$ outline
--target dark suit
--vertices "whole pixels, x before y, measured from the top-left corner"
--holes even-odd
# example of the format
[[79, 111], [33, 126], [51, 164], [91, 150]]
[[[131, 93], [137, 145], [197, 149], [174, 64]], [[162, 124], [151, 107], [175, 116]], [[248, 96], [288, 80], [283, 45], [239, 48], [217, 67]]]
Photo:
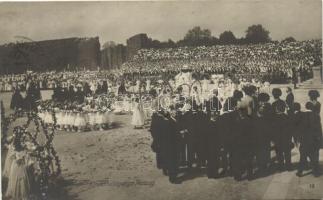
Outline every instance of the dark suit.
[[15, 91], [13, 95], [12, 96], [10, 107], [12, 109], [16, 109], [23, 108], [24, 101], [22, 96], [19, 91]]
[[292, 133], [291, 128], [290, 121], [287, 115], [283, 113], [279, 113], [281, 114], [275, 114], [274, 117], [274, 139], [275, 147], [277, 158], [279, 164], [279, 168], [282, 169], [285, 167], [288, 169], [292, 168], [291, 167], [291, 159], [292, 139]]
[[161, 151], [162, 162], [164, 163], [162, 166], [164, 171], [166, 171], [169, 177], [170, 181], [171, 182], [175, 181], [177, 174], [178, 170], [179, 150], [179, 140], [180, 140], [177, 126], [176, 122], [173, 118], [169, 117], [163, 119], [162, 128], [162, 132], [161, 143], [160, 147]]
[[300, 149], [299, 147], [300, 155], [300, 159], [298, 169], [299, 171], [303, 171], [305, 167], [305, 165], [307, 161], [307, 157], [309, 157], [314, 173], [317, 173], [319, 170], [319, 151], [321, 143], [322, 137], [322, 128], [320, 120], [320, 117], [313, 112], [302, 112], [300, 113], [299, 114], [301, 119], [299, 124], [297, 127], [299, 131], [298, 132], [298, 139], [300, 143]]
[[255, 148], [256, 159], [258, 167], [260, 172], [263, 173], [265, 172], [268, 166], [268, 164], [270, 160], [270, 143], [272, 131], [272, 126], [271, 122], [272, 108], [270, 104], [266, 103], [259, 106], [258, 113], [259, 113], [257, 117], [255, 117], [253, 125], [255, 140], [256, 141]]
[[162, 116], [156, 113], [155, 112], [152, 116], [152, 118], [150, 130], [153, 141], [151, 145], [152, 150], [156, 153], [156, 161], [157, 167], [158, 169], [162, 169], [164, 164], [162, 159], [161, 152], [161, 148], [162, 126], [161, 128], [163, 121], [161, 120], [163, 120]]
[[208, 121], [206, 137], [207, 141], [207, 176], [210, 178], [216, 178], [218, 175], [219, 163], [220, 165], [219, 160], [221, 148], [221, 143], [219, 135], [219, 120], [214, 121], [210, 120]]
[[293, 93], [290, 92], [286, 97], [286, 99], [287, 111], [288, 115], [292, 115], [294, 112], [293, 106], [294, 102], [294, 97]]

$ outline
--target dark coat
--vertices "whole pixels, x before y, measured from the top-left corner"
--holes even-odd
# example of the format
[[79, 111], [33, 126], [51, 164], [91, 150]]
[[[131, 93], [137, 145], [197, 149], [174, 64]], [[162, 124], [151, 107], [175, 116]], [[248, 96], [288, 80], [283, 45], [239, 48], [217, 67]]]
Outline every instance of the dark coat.
[[10, 107], [12, 109], [16, 109], [23, 108], [24, 101], [22, 96], [19, 91], [15, 91], [12, 96]]
[[282, 148], [287, 149], [292, 147], [291, 138], [292, 140], [292, 135], [291, 122], [287, 115], [283, 113], [281, 114], [275, 114], [274, 117], [274, 129], [273, 127], [274, 133], [274, 142], [277, 148]]
[[293, 106], [294, 102], [294, 97], [293, 93], [289, 93], [286, 97], [286, 103], [288, 111], [289, 114], [294, 112]]
[[298, 132], [299, 137], [298, 137], [301, 144], [303, 144], [307, 146], [312, 146], [316, 148], [320, 148], [322, 137], [322, 128], [320, 118], [318, 115], [313, 112], [303, 112], [301, 116], [302, 116], [302, 120], [301, 127], [299, 127], [299, 134]]

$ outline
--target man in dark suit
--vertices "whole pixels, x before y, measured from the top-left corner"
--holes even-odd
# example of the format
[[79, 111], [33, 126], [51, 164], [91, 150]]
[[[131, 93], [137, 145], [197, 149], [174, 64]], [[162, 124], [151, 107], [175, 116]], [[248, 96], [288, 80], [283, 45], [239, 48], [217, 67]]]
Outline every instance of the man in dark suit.
[[[164, 163], [162, 159], [161, 150], [161, 141], [162, 133], [163, 117], [161, 114], [161, 113], [156, 112], [154, 113], [153, 113], [152, 117], [150, 130], [153, 141], [151, 145], [152, 150], [156, 153], [156, 160], [157, 168], [159, 169], [163, 169], [163, 165]], [[163, 172], [166, 176], [167, 174], [167, 173], [164, 169]]]
[[311, 102], [307, 102], [305, 108], [306, 106], [306, 112], [301, 113], [301, 118], [300, 122], [298, 126], [298, 140], [300, 144], [299, 150], [300, 152], [300, 159], [297, 174], [297, 176], [301, 176], [304, 169], [307, 161], [307, 157], [309, 157], [314, 176], [319, 176], [321, 172], [320, 173], [319, 160], [319, 151], [321, 143], [322, 137], [322, 128], [320, 120], [320, 117], [313, 112], [313, 105]]
[[278, 104], [282, 106], [281, 109], [283, 109], [285, 112], [286, 106], [286, 105], [284, 101], [280, 99], [280, 97], [282, 94], [282, 93], [281, 89], [277, 88], [275, 88], [272, 90], [272, 94], [274, 98], [274, 102], [272, 104], [273, 112], [275, 113], [279, 112], [277, 110], [277, 106]]
[[244, 174], [245, 170], [247, 170], [247, 175], [248, 179], [253, 179], [253, 168], [252, 163], [254, 154], [254, 143], [252, 127], [252, 122], [248, 113], [247, 109], [243, 108], [239, 108], [239, 111], [235, 111], [236, 115], [233, 122], [232, 127], [233, 125], [232, 133], [234, 138], [232, 146], [232, 158], [231, 160], [232, 172], [235, 180], [239, 181], [243, 179], [242, 175]]
[[165, 164], [163, 166], [163, 170], [166, 171], [166, 172], [169, 177], [169, 181], [172, 183], [178, 183], [177, 176], [178, 171], [179, 149], [179, 145], [180, 137], [177, 126], [175, 117], [175, 113], [174, 110], [170, 112], [172, 113], [166, 112], [164, 113], [162, 127], [161, 147], [161, 151], [162, 159]]
[[19, 89], [17, 87], [16, 89], [15, 87], [14, 92], [12, 96], [10, 107], [11, 109], [15, 110], [22, 109], [23, 107], [24, 101]]
[[287, 112], [289, 116], [293, 114], [294, 112], [293, 108], [294, 100], [294, 96], [292, 92], [292, 89], [289, 87], [288, 86], [286, 91], [287, 95], [286, 98]]
[[198, 167], [202, 167], [206, 166], [207, 154], [207, 136], [209, 121], [208, 115], [200, 109], [199, 109], [196, 116], [196, 120], [195, 122], [199, 128], [199, 131], [196, 130], [198, 134], [197, 137], [197, 149], [196, 147], [197, 153], [197, 163]]
[[272, 126], [271, 123], [272, 108], [270, 103], [268, 103], [270, 96], [266, 93], [260, 93], [258, 96], [258, 107], [256, 117], [252, 120], [254, 120], [253, 127], [254, 134], [256, 141], [255, 147], [257, 166], [258, 164], [258, 169], [257, 174], [260, 176], [266, 175], [270, 158], [270, 143]]
[[220, 123], [219, 117], [213, 116], [212, 116], [210, 120], [209, 119], [206, 128], [207, 132], [206, 133], [206, 137], [207, 143], [206, 141], [207, 149], [207, 174], [208, 178], [216, 178], [219, 176], [218, 171], [220, 167], [220, 161], [221, 143], [224, 143], [221, 140], [219, 133], [220, 129], [219, 128], [220, 126], [219, 121]]
[[273, 118], [274, 122], [274, 137], [275, 149], [279, 167], [279, 170], [282, 171], [286, 169], [291, 171], [291, 159], [292, 139], [292, 131], [290, 130], [291, 126], [290, 125], [290, 121], [288, 117], [284, 112], [285, 112], [285, 102], [283, 101], [278, 101], [275, 105], [275, 113]]

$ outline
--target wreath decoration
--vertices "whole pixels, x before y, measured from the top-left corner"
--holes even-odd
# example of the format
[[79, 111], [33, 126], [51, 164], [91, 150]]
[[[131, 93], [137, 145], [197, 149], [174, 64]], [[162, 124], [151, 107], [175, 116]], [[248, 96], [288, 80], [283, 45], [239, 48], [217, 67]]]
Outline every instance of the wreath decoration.
[[[19, 118], [26, 116], [27, 118], [27, 122], [25, 125], [19, 126], [14, 127], [13, 132], [14, 135], [21, 135], [22, 142], [29, 141], [36, 147], [31, 155], [31, 156], [35, 158], [38, 164], [40, 170], [39, 179], [39, 187], [42, 200], [48, 199], [48, 191], [51, 180], [57, 178], [61, 173], [61, 165], [59, 157], [53, 145], [53, 141], [55, 133], [55, 128], [57, 120], [55, 114], [54, 110], [51, 110], [52, 115], [54, 123], [50, 126], [46, 125], [40, 118], [37, 112], [25, 112], [21, 110], [18, 110], [14, 113], [6, 117], [4, 111], [3, 107], [3, 103], [1, 103], [1, 113], [2, 121], [1, 126], [3, 135], [2, 136], [2, 144], [8, 144], [7, 135], [10, 125]], [[40, 144], [37, 139], [41, 126], [46, 139], [45, 145]], [[27, 130], [32, 121], [36, 127], [36, 132], [32, 133]]]

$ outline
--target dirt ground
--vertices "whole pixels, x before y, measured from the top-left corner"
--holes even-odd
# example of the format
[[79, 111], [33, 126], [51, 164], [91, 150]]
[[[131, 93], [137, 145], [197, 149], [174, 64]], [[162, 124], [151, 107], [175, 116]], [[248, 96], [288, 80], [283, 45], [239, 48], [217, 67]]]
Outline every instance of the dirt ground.
[[[299, 178], [295, 175], [295, 171], [289, 172], [277, 173], [267, 177], [249, 181], [236, 182], [230, 177], [226, 177], [218, 179], [208, 179], [202, 172], [194, 172], [189, 176], [185, 176], [181, 184], [170, 184], [167, 178], [157, 169], [155, 161], [155, 155], [151, 150], [150, 145], [152, 140], [147, 129], [134, 129], [130, 124], [131, 115], [115, 115], [114, 119], [116, 126], [111, 130], [79, 133], [57, 132], [54, 141], [54, 145], [61, 160], [62, 172], [60, 183], [61, 189], [54, 199], [85, 200], [136, 200], [161, 200], [184, 199], [188, 200], [203, 199], [297, 199], [323, 199], [323, 176], [316, 178], [310, 175]], [[299, 89], [294, 91], [296, 101], [301, 102], [303, 106], [307, 99], [307, 90]], [[11, 97], [11, 93], [0, 93], [1, 98], [4, 101], [7, 112]], [[298, 150], [293, 149], [293, 162], [295, 163], [298, 159]], [[321, 149], [320, 162], [323, 169], [323, 152]], [[323, 89], [319, 92], [323, 95]], [[43, 96], [49, 95], [45, 92]]]

